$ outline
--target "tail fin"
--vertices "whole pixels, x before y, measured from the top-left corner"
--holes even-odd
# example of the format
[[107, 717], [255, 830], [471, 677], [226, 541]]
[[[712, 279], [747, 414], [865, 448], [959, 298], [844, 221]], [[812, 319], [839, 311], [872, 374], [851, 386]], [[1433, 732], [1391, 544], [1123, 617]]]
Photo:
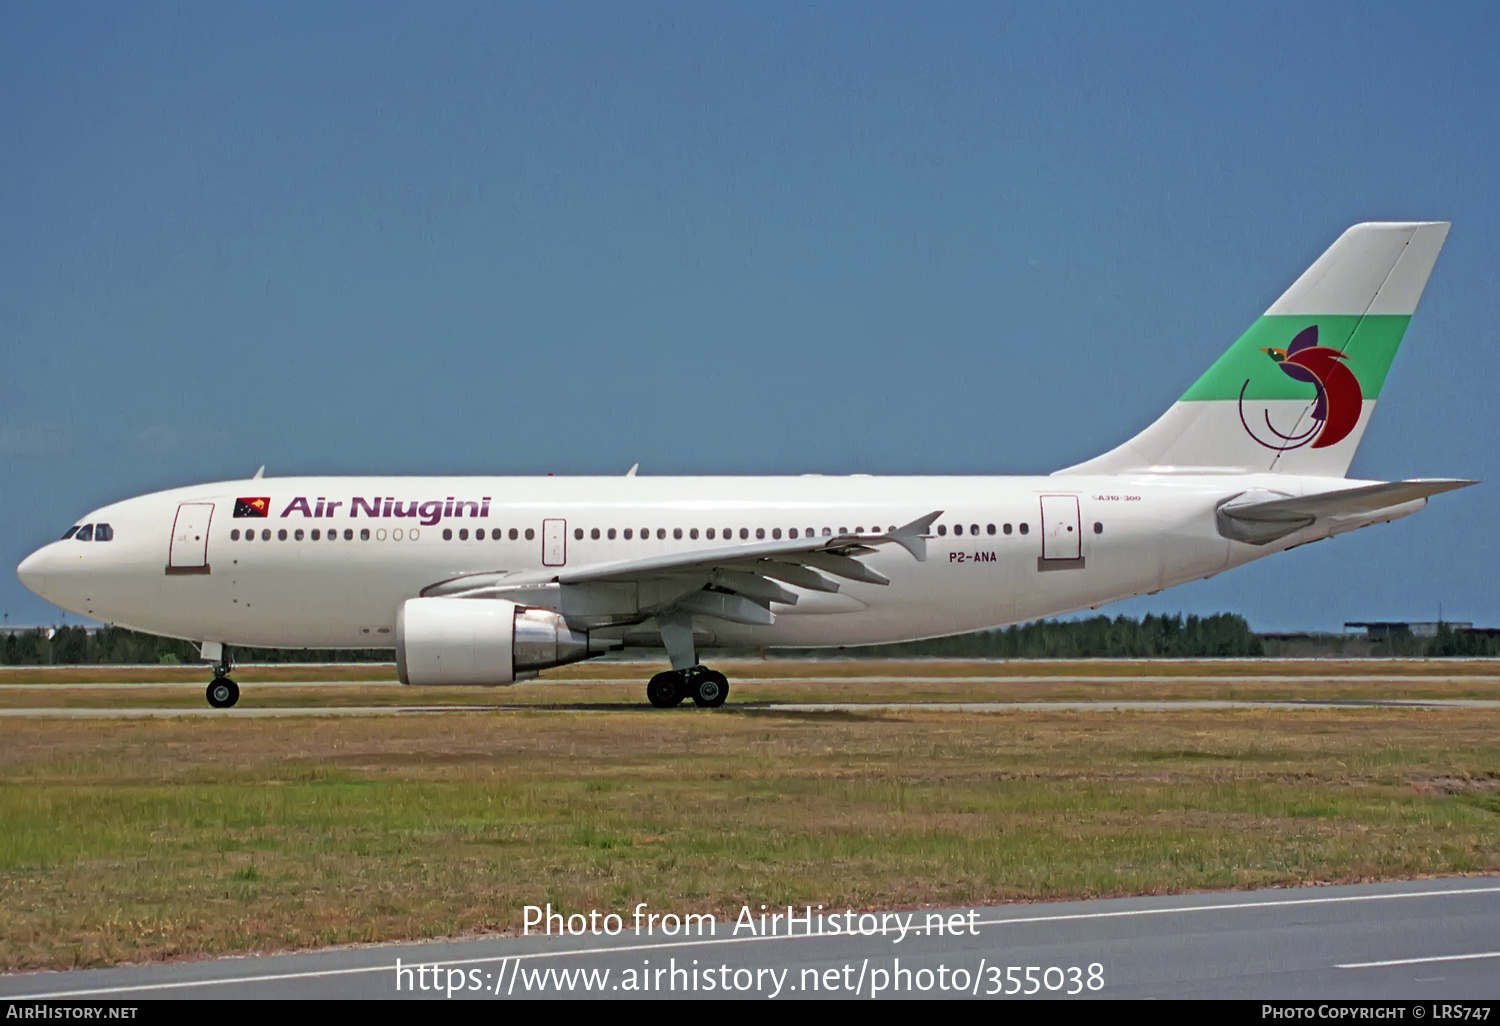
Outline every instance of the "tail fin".
[[1149, 469], [1281, 473], [1338, 477], [1346, 474], [1399, 345], [1450, 227], [1448, 222], [1361, 223], [1347, 230], [1162, 417], [1128, 442], [1090, 461], [1056, 472], [1060, 474], [1110, 474]]

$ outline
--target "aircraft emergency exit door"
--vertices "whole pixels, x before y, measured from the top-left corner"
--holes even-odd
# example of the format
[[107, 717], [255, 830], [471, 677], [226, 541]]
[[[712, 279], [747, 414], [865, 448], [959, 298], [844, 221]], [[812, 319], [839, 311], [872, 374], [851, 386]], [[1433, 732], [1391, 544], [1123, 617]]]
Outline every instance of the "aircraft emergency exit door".
[[544, 566], [564, 566], [566, 559], [566, 519], [543, 519], [543, 557], [542, 561]]

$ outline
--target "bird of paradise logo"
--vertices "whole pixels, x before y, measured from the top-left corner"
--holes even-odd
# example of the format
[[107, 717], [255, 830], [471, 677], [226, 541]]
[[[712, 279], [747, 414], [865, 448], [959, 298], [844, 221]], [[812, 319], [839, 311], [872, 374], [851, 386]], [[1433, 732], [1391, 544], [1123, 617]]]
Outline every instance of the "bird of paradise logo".
[[1357, 424], [1362, 409], [1363, 395], [1357, 378], [1344, 362], [1346, 355], [1335, 349], [1318, 346], [1318, 325], [1312, 325], [1299, 332], [1286, 349], [1270, 348], [1263, 350], [1285, 374], [1297, 381], [1315, 385], [1316, 393], [1310, 415], [1311, 427], [1299, 432], [1300, 422], [1292, 427], [1292, 433], [1284, 433], [1271, 423], [1268, 410], [1263, 411], [1264, 423], [1272, 438], [1262, 438], [1245, 415], [1244, 397], [1251, 380], [1246, 380], [1240, 392], [1239, 411], [1242, 424], [1253, 440], [1267, 448], [1283, 451], [1309, 446], [1316, 448], [1330, 447], [1347, 437]]

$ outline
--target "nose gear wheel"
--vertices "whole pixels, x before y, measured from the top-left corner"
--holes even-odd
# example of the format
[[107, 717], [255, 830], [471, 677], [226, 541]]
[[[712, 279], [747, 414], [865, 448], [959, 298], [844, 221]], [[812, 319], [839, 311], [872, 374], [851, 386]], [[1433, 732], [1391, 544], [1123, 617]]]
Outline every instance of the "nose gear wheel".
[[239, 688], [235, 682], [226, 677], [219, 677], [209, 684], [206, 691], [206, 696], [209, 704], [215, 708], [229, 708], [235, 705], [239, 698]]

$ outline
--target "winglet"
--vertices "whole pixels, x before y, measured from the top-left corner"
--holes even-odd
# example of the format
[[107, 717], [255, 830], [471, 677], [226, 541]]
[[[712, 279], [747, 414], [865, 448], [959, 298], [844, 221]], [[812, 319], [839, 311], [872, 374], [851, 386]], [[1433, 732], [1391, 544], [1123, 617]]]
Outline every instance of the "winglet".
[[889, 533], [885, 537], [903, 547], [919, 562], [926, 562], [926, 541], [933, 523], [942, 515], [943, 511], [939, 510], [917, 519]]

